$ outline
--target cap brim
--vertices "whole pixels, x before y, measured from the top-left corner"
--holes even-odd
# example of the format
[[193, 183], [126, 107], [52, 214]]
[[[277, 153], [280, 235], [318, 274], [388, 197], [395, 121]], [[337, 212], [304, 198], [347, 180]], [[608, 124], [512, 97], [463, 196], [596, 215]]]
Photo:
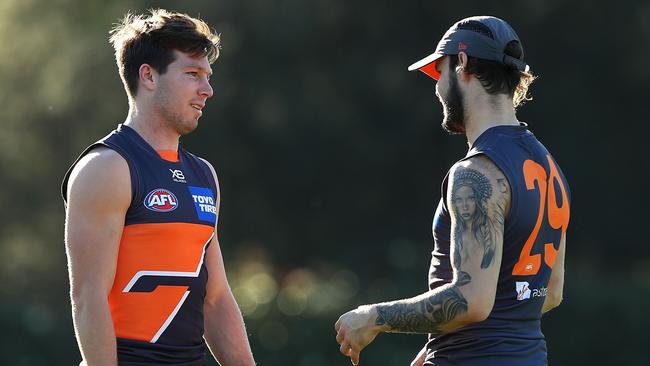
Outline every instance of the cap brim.
[[434, 53], [416, 62], [408, 67], [408, 70], [411, 71], [418, 70], [424, 73], [430, 77], [436, 80], [440, 79], [440, 74], [437, 70], [436, 65], [437, 61], [442, 58], [445, 54]]

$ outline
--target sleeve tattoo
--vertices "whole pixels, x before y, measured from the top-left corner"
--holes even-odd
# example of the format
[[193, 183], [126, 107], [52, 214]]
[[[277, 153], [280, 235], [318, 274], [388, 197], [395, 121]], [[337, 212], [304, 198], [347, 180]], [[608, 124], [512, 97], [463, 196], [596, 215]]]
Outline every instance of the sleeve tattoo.
[[[504, 221], [502, 199], [497, 200], [495, 212], [488, 212], [488, 203], [494, 192], [491, 182], [482, 172], [469, 168], [457, 168], [454, 173], [450, 203], [454, 206], [450, 210], [455, 223], [455, 229], [452, 233], [453, 253], [452, 258], [456, 276], [451, 286], [447, 286], [412, 299], [377, 305], [378, 315], [376, 325], [388, 325], [392, 332], [440, 334], [442, 326], [462, 314], [467, 312], [468, 304], [459, 288], [473, 281], [470, 274], [463, 270], [463, 258], [469, 242], [477, 244], [482, 254], [480, 265], [481, 269], [489, 268], [494, 262], [497, 235], [501, 235]], [[503, 179], [499, 179], [497, 192], [503, 195], [508, 193], [507, 183]]]
[[412, 302], [398, 302], [382, 304], [378, 305], [377, 309], [378, 315], [376, 322], [377, 325], [387, 325], [391, 327], [390, 332], [413, 333], [424, 333], [441, 334], [440, 326], [445, 324], [460, 314], [467, 312], [467, 302], [459, 290], [454, 287], [448, 287], [441, 291], [435, 292], [430, 295]]

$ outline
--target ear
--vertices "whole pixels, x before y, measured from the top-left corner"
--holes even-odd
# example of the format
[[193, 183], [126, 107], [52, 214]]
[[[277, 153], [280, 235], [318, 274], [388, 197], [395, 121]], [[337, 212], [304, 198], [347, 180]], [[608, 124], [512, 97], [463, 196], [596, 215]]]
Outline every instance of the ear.
[[458, 55], [458, 64], [456, 69], [459, 74], [460, 77], [464, 80], [468, 79], [470, 75], [466, 70], [466, 68], [468, 64], [468, 57], [466, 53], [464, 52], [459, 52]]
[[139, 80], [141, 85], [146, 89], [151, 91], [155, 90], [156, 86], [157, 80], [158, 75], [155, 69], [148, 64], [142, 64], [139, 69]]

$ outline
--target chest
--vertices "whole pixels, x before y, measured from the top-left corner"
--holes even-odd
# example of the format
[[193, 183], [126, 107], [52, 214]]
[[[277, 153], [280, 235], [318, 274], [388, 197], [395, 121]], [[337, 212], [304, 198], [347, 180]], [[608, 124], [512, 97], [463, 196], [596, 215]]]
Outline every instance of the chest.
[[201, 166], [200, 162], [191, 160], [187, 158], [181, 158], [180, 162], [169, 162], [158, 159], [140, 160], [135, 162], [138, 186], [134, 191], [134, 197], [126, 217], [126, 224], [179, 222], [212, 225], [216, 223], [217, 194], [213, 180]]

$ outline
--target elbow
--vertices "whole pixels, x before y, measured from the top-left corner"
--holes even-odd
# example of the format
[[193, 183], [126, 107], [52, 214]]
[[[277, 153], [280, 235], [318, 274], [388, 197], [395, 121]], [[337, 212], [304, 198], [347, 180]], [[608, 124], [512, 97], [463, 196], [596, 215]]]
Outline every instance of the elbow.
[[78, 287], [80, 286], [72, 286], [70, 292], [70, 298], [73, 308], [77, 309], [83, 306], [84, 302], [85, 302], [86, 296], [84, 296], [84, 291], [83, 291]]
[[204, 299], [204, 314], [211, 314], [215, 313], [218, 314], [229, 310], [233, 308], [239, 309], [233, 294], [228, 288], [226, 291], [219, 292], [218, 294], [212, 294]]
[[86, 308], [88, 308], [87, 304], [89, 303], [88, 299], [78, 294], [71, 294], [71, 306], [73, 315], [83, 313]]
[[549, 292], [546, 297], [542, 308], [542, 314], [544, 314], [557, 307], [561, 304], [562, 300], [563, 300], [561, 292], [557, 293]]
[[71, 304], [71, 308], [73, 316], [75, 319], [82, 314], [86, 312], [87, 309], [92, 309], [91, 299], [83, 293], [78, 291], [71, 291], [71, 298], [70, 296]]
[[563, 299], [562, 293], [552, 293], [554, 294], [549, 293], [547, 296], [547, 300], [550, 309], [558, 307], [561, 303], [562, 303]]
[[487, 298], [479, 298], [469, 302], [468, 303], [467, 315], [466, 315], [468, 323], [474, 323], [481, 322], [487, 319], [491, 313], [494, 305], [494, 298], [489, 299]]
[[78, 312], [82, 310], [86, 307], [92, 307], [96, 305], [101, 302], [108, 302], [108, 294], [104, 292], [99, 291], [91, 286], [73, 286], [70, 292], [71, 304], [74, 311]]
[[481, 322], [487, 319], [490, 314], [492, 309], [482, 306], [477, 306], [472, 309], [468, 309], [467, 318], [467, 322], [470, 323], [474, 323]]

